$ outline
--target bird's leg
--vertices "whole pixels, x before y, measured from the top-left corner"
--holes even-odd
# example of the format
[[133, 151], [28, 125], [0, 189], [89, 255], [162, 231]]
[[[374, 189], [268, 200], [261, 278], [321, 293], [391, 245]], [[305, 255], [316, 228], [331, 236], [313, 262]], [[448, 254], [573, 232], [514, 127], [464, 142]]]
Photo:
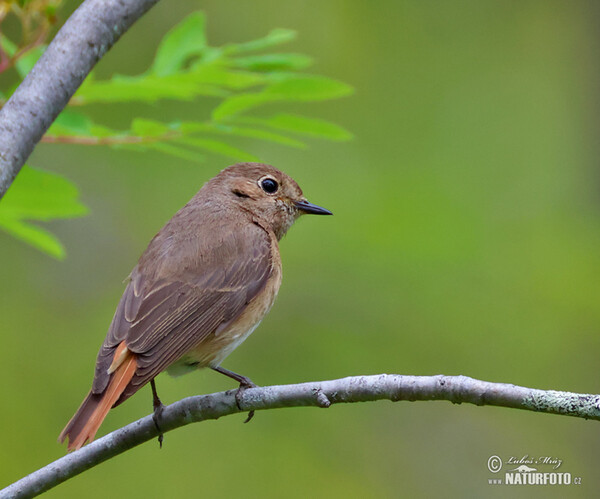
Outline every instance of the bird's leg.
[[[210, 367], [215, 371], [225, 375], [235, 380], [240, 383], [239, 389], [236, 393], [236, 401], [237, 407], [241, 410], [242, 408], [240, 404], [241, 402], [241, 396], [244, 390], [259, 386], [254, 383], [248, 378], [226, 369], [220, 366]], [[255, 410], [251, 410], [248, 415], [244, 423], [248, 422], [253, 418]]]
[[162, 448], [163, 434], [159, 424], [159, 420], [163, 411], [164, 407], [165, 407], [158, 396], [154, 379], [150, 381], [153, 397], [153, 410], [154, 408], [153, 416], [153, 420], [156, 427], [159, 433], [158, 440], [160, 448]]

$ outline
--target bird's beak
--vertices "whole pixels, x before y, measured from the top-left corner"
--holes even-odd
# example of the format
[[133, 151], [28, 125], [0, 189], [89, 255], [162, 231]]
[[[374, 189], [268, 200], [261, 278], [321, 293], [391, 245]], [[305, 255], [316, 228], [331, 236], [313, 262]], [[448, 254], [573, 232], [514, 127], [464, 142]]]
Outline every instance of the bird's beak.
[[311, 203], [305, 200], [295, 201], [294, 202], [295, 207], [304, 213], [308, 214], [327, 215], [334, 215], [331, 211], [317, 205]]

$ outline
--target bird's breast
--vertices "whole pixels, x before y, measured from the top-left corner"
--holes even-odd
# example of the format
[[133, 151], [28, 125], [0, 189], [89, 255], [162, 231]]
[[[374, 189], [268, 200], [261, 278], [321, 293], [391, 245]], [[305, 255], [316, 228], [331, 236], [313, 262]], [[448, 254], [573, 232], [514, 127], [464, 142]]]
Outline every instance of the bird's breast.
[[245, 307], [236, 319], [222, 325], [212, 334], [207, 337], [199, 344], [168, 369], [170, 374], [176, 375], [185, 373], [192, 367], [216, 367], [256, 329], [264, 317], [268, 313], [274, 302], [280, 287], [282, 279], [281, 261], [276, 241], [273, 241], [274, 247], [272, 253], [273, 257], [271, 273], [262, 291], [257, 294]]
[[[214, 336], [210, 342], [212, 347], [215, 351], [212, 359], [206, 364], [212, 367], [216, 367], [256, 329], [264, 317], [269, 311], [273, 304], [277, 295], [281, 282], [281, 267], [275, 268], [262, 292], [257, 295], [246, 307], [240, 316], [228, 326], [215, 332]], [[198, 350], [203, 350], [201, 346]]]

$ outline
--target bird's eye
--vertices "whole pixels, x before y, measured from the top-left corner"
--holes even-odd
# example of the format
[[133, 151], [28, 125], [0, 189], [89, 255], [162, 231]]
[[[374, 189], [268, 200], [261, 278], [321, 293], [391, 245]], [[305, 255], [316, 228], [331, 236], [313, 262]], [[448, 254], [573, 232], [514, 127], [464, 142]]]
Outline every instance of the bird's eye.
[[274, 179], [270, 178], [264, 178], [260, 183], [261, 188], [268, 194], [272, 194], [276, 192], [278, 188], [278, 184]]

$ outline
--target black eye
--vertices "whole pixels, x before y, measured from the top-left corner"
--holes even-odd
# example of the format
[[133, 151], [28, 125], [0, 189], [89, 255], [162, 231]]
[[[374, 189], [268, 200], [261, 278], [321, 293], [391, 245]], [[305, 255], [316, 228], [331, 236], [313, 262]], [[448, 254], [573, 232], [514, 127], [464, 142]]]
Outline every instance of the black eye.
[[272, 194], [276, 192], [278, 188], [278, 183], [274, 180], [270, 178], [266, 178], [261, 181], [261, 186], [263, 190], [267, 193]]

